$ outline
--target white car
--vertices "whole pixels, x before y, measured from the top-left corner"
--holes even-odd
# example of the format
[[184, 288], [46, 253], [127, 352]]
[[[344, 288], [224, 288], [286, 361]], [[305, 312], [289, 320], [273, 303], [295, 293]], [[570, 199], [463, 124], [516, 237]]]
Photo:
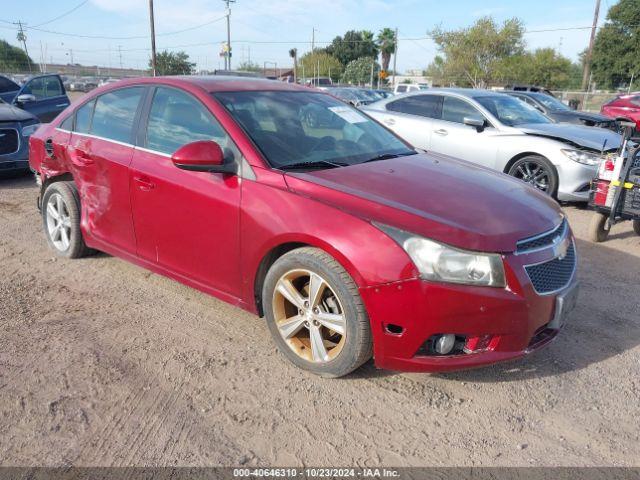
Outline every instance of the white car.
[[397, 84], [394, 89], [394, 95], [399, 95], [404, 93], [420, 91], [427, 90], [429, 87], [425, 84]]
[[361, 109], [401, 136], [414, 146], [426, 150], [459, 158], [510, 174], [563, 201], [588, 201], [590, 183], [602, 158], [601, 153], [617, 149], [622, 137], [614, 132], [601, 128], [555, 123], [534, 108], [506, 94], [483, 90], [461, 89], [430, 89], [389, 98], [366, 106]]

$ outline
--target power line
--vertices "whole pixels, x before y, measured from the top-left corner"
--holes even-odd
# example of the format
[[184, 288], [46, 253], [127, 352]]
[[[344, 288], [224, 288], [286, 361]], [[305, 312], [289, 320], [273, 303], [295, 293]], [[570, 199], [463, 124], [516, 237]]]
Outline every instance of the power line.
[[38, 27], [51, 23], [64, 17], [72, 13], [87, 3], [88, 3], [89, 0], [85, 0], [70, 10], [54, 18], [36, 25], [31, 28]]

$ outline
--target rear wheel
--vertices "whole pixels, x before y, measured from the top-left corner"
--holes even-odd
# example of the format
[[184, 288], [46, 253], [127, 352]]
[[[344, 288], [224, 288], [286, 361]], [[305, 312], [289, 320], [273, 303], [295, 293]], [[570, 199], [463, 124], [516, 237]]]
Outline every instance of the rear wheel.
[[546, 158], [536, 155], [530, 155], [519, 159], [510, 167], [508, 174], [525, 182], [551, 196], [555, 196], [558, 188], [558, 176], [555, 168]]
[[607, 225], [607, 221], [608, 217], [601, 213], [595, 212], [592, 217], [589, 226], [589, 236], [590, 240], [597, 243], [604, 242], [608, 237], [610, 230]]
[[354, 281], [336, 260], [319, 249], [305, 247], [291, 251], [278, 259], [267, 273], [262, 294], [265, 314], [272, 337], [284, 355], [298, 367], [325, 377], [339, 377], [350, 373], [369, 359], [372, 354], [372, 340], [368, 318]]
[[48, 187], [43, 195], [42, 208], [43, 223], [48, 243], [57, 255], [68, 258], [78, 258], [86, 255], [92, 252], [84, 242], [80, 228], [80, 204], [78, 195], [75, 185], [71, 182], [55, 182]]

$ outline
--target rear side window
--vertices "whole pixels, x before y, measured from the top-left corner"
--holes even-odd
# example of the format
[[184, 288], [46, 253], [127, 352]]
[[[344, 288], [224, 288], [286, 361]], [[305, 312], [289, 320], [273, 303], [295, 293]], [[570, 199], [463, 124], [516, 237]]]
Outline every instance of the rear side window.
[[81, 107], [77, 110], [76, 114], [76, 118], [75, 127], [74, 131], [80, 133], [89, 133], [93, 111], [95, 103], [95, 100], [92, 100]]
[[413, 96], [407, 97], [391, 102], [387, 106], [387, 110], [431, 118], [440, 118], [440, 116], [442, 105], [442, 97], [435, 95], [415, 95]]
[[45, 87], [45, 97], [51, 97], [60, 96], [63, 94], [62, 87], [60, 80], [56, 77], [47, 77], [44, 79]]
[[464, 117], [480, 118], [484, 118], [479, 111], [467, 102], [454, 97], [445, 97], [442, 110], [442, 119], [447, 121], [464, 124]]
[[65, 120], [61, 122], [60, 127], [60, 128], [64, 130], [71, 131], [73, 127], [73, 115], [69, 115]]
[[202, 140], [212, 140], [218, 142], [223, 149], [231, 145], [230, 139], [211, 113], [206, 109], [202, 103], [190, 95], [177, 89], [160, 87], [156, 90], [149, 115], [146, 139], [146, 148], [167, 154], [173, 154], [178, 148], [189, 143]]
[[134, 120], [144, 89], [143, 87], [133, 87], [118, 90], [105, 94], [97, 98], [93, 119], [91, 123], [90, 133], [100, 137], [126, 143], [132, 143], [133, 130]]
[[0, 93], [3, 93], [15, 91], [19, 90], [20, 87], [16, 83], [5, 77], [0, 76]]

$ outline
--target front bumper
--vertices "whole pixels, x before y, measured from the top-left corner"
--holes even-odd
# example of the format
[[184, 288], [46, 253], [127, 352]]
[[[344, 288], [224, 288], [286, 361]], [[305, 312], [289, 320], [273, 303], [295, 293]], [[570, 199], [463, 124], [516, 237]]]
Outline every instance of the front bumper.
[[[541, 295], [535, 292], [524, 269], [524, 264], [531, 263], [531, 259], [523, 260], [515, 255], [504, 261], [508, 287], [500, 289], [428, 282], [420, 279], [413, 279], [361, 289], [361, 294], [369, 315], [373, 332], [375, 362], [377, 367], [393, 370], [424, 372], [448, 371], [473, 368], [522, 357], [550, 343], [558, 333], [560, 326], [555, 323], [557, 298], [576, 287], [575, 275], [565, 288], [551, 295]], [[487, 348], [476, 353], [460, 353], [453, 355], [427, 355], [423, 347], [428, 339], [435, 335], [450, 333], [466, 337], [492, 337]]]
[[555, 165], [558, 173], [559, 183], [557, 196], [559, 201], [582, 202], [587, 202], [589, 198], [589, 188], [591, 180], [596, 176], [598, 167], [585, 165], [567, 159]]
[[18, 171], [29, 170], [28, 153], [28, 138], [22, 136], [20, 123], [4, 122], [0, 127], [0, 129], [16, 130], [18, 137], [18, 147], [16, 151], [6, 154], [0, 154], [0, 172]]

